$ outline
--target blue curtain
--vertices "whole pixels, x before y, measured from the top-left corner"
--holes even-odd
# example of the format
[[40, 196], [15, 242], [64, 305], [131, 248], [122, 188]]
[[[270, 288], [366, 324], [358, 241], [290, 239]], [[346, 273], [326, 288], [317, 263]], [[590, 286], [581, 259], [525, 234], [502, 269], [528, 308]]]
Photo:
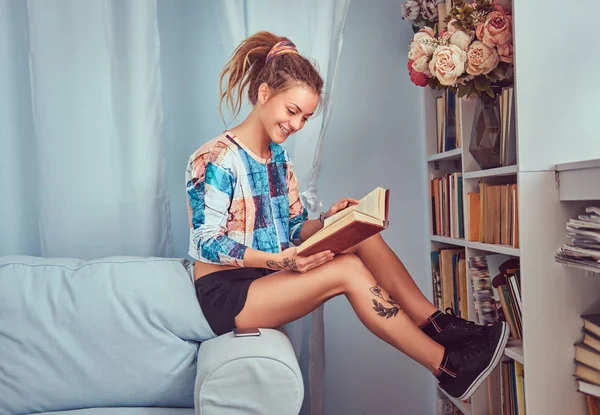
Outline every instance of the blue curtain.
[[160, 53], [156, 3], [152, 1], [19, 1], [3, 0], [0, 4], [0, 61], [0, 86], [9, 94], [2, 94], [0, 109], [2, 173], [0, 183], [2, 240], [0, 254], [36, 254], [50, 257], [65, 256], [87, 259], [117, 254], [173, 256], [163, 134], [163, 113], [161, 93]]
[[[187, 257], [188, 229], [184, 173], [189, 154], [225, 129], [218, 111], [218, 74], [239, 42], [256, 31], [268, 30], [293, 40], [303, 55], [313, 58], [324, 77], [328, 103], [323, 113], [286, 143], [301, 181], [302, 195], [314, 218], [321, 208], [317, 185], [320, 168], [320, 153], [334, 96], [333, 87], [349, 0], [283, 2], [275, 0], [248, 1], [146, 0], [0, 0], [0, 105], [0, 255], [18, 254], [89, 259], [113, 255]], [[305, 413], [322, 414], [324, 358], [322, 309], [286, 327], [300, 360], [306, 384]], [[233, 125], [250, 110], [247, 105]]]

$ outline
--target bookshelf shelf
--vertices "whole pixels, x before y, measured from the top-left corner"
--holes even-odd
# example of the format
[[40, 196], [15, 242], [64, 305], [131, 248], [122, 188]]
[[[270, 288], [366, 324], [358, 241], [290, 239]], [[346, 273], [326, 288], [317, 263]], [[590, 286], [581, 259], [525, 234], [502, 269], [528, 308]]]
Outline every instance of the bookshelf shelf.
[[522, 364], [525, 364], [524, 358], [523, 347], [522, 341], [518, 340], [510, 340], [505, 349], [505, 355], [510, 358]]
[[458, 160], [462, 158], [462, 150], [463, 149], [460, 148], [456, 149], [428, 156], [427, 160], [430, 162], [446, 160]]
[[466, 239], [452, 238], [444, 236], [435, 235], [431, 235], [430, 237], [431, 241], [443, 243], [450, 245], [465, 247], [467, 246], [467, 241], [464, 240]]
[[555, 168], [558, 176], [559, 190], [559, 196], [561, 201], [600, 200], [600, 186], [598, 186], [600, 179], [600, 159], [594, 159], [568, 163], [557, 164]]
[[515, 256], [520, 256], [520, 249], [505, 245], [490, 244], [477, 242], [473, 242], [467, 241], [466, 246], [473, 249], [477, 249], [483, 251], [508, 255]]
[[468, 403], [463, 402], [456, 399], [447, 394], [444, 390], [438, 387], [438, 388], [447, 398], [451, 400], [456, 407], [465, 415], [472, 415], [472, 408], [470, 404]]
[[465, 172], [463, 177], [466, 179], [477, 179], [491, 177], [514, 176], [517, 174], [518, 168], [515, 164], [514, 166], [509, 166], [490, 169], [477, 171]]

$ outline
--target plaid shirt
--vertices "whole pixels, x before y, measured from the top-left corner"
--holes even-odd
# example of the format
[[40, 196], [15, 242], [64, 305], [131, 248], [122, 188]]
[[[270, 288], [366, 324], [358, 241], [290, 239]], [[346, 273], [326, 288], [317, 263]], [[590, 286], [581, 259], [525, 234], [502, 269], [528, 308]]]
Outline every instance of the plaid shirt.
[[187, 197], [190, 230], [189, 255], [195, 259], [203, 262], [243, 266], [243, 257], [247, 247], [267, 252], [280, 252], [289, 247], [291, 242], [297, 245], [300, 241], [300, 230], [309, 215], [299, 199], [298, 184], [288, 152], [278, 144], [270, 143], [272, 158], [268, 161], [257, 157], [228, 131], [205, 144], [191, 155], [186, 171]]

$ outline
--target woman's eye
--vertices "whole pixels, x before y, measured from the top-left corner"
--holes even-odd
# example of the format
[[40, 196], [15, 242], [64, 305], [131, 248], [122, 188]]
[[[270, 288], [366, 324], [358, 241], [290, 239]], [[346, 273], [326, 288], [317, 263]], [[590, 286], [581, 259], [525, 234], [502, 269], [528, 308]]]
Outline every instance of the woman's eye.
[[293, 110], [288, 109], [288, 113], [291, 115], [295, 115], [295, 112], [291, 111]]
[[303, 118], [303, 119], [305, 123], [309, 121], [309, 119], [307, 118]]

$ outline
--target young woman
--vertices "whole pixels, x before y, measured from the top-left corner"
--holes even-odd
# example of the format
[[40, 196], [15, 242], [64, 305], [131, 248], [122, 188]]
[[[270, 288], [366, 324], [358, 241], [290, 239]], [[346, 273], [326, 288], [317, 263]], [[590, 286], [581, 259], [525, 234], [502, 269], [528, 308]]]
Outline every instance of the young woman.
[[246, 88], [253, 110], [242, 123], [206, 143], [191, 155], [186, 175], [190, 228], [190, 255], [195, 259], [194, 272], [196, 293], [202, 310], [214, 332], [219, 335], [237, 328], [275, 328], [304, 316], [329, 299], [343, 293], [347, 297], [358, 317], [369, 330], [431, 371], [445, 391], [459, 399], [467, 399], [500, 361], [509, 333], [506, 322], [483, 327], [436, 309], [420, 291], [400, 260], [378, 234], [337, 256], [328, 251], [305, 258], [297, 256], [294, 247], [323, 227], [323, 219], [358, 201], [348, 198], [339, 201], [317, 219], [307, 221], [307, 212], [299, 197], [298, 184], [288, 152], [280, 145], [303, 127], [320, 104], [323, 81], [318, 72], [308, 60], [300, 55], [292, 41], [266, 32], [260, 32], [248, 38], [237, 47], [222, 73], [221, 103], [225, 100], [237, 115], [240, 111], [243, 94]]

